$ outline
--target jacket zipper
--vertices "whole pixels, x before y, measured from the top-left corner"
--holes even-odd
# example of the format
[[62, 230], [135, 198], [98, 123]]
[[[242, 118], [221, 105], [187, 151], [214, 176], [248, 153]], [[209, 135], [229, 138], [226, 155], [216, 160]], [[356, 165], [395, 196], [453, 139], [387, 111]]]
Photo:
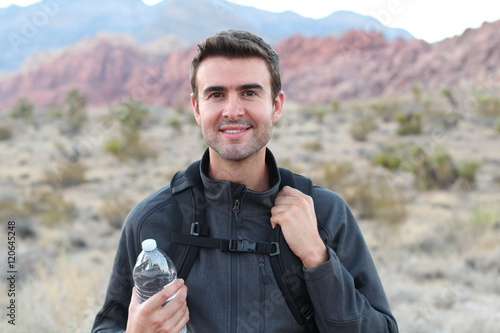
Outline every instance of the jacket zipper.
[[[237, 280], [237, 257], [239, 256], [233, 254], [231, 257], [231, 290], [230, 323], [230, 332], [236, 332], [237, 330], [238, 299]], [[235, 222], [234, 225], [238, 226], [238, 214], [240, 210], [240, 203], [239, 199], [235, 199], [232, 210], [234, 214], [233, 221]], [[239, 236], [239, 227], [236, 227], [236, 235]]]
[[237, 198], [234, 202], [233, 209], [232, 209], [235, 214], [238, 214], [239, 212], [240, 202]]
[[259, 301], [260, 299], [260, 305], [262, 306], [261, 311], [260, 310], [262, 316], [261, 320], [261, 324], [259, 328], [259, 332], [264, 333], [266, 325], [265, 326], [266, 313], [264, 312], [265, 307], [263, 305], [265, 301], [265, 285], [267, 282], [267, 276], [265, 272], [265, 265], [264, 261], [262, 257], [261, 258], [260, 256], [258, 265], [259, 265], [261, 272], [260, 294]]

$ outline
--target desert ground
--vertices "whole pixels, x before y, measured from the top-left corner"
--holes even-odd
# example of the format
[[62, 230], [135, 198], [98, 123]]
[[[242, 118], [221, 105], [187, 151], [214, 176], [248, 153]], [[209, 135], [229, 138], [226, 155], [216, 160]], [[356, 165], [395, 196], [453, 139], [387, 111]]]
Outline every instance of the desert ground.
[[[500, 332], [500, 131], [492, 126], [500, 116], [481, 113], [475, 106], [460, 104], [476, 93], [471, 87], [454, 93], [458, 104], [451, 105], [441, 93], [425, 93], [358, 101], [337, 101], [331, 105], [302, 105], [288, 103], [269, 145], [281, 165], [310, 177], [317, 183], [340, 193], [353, 209], [370, 248], [401, 332], [406, 333], [428, 332], [487, 333]], [[0, 128], [7, 133], [0, 142], [0, 200], [2, 289], [0, 303], [3, 313], [0, 328], [1, 332], [89, 332], [95, 315], [102, 303], [123, 218], [133, 205], [154, 190], [167, 185], [174, 172], [200, 158], [206, 146], [188, 107], [150, 107], [140, 126], [137, 149], [123, 150], [115, 146], [123, 134], [123, 122], [111, 116], [109, 107], [86, 107], [87, 118], [77, 133], [66, 132], [64, 111], [36, 108], [31, 119], [11, 118], [9, 109], [0, 111]], [[441, 159], [449, 162], [444, 184], [417, 186], [421, 160], [408, 151], [420, 146], [421, 158], [446, 150]], [[15, 221], [15, 297], [8, 296], [7, 245], [9, 221]], [[398, 134], [397, 112], [421, 114], [421, 134]], [[393, 154], [405, 167], [385, 167], [375, 161], [382, 152], [390, 152], [394, 148]], [[471, 178], [449, 170], [471, 160], [479, 166]], [[4, 312], [14, 298], [16, 306], [15, 326], [8, 323]]]

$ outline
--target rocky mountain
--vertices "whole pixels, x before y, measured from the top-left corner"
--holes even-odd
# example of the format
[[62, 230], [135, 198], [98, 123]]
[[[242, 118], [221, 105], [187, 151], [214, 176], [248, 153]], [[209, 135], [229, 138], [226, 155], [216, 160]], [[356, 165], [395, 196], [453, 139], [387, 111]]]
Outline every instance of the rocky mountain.
[[12, 6], [0, 9], [0, 67], [0, 71], [11, 71], [17, 69], [27, 57], [41, 51], [54, 50], [77, 43], [86, 37], [93, 37], [99, 32], [125, 33], [131, 35], [141, 44], [149, 43], [169, 35], [174, 35], [187, 44], [191, 44], [216, 31], [232, 28], [250, 30], [262, 36], [270, 42], [274, 43], [296, 33], [301, 33], [308, 36], [321, 36], [341, 33], [351, 29], [374, 29], [381, 32], [389, 41], [399, 38], [411, 39], [412, 37], [407, 31], [386, 27], [374, 19], [351, 12], [341, 11], [319, 20], [303, 17], [291, 12], [273, 13], [241, 5], [224, 0], [166, 0], [153, 6], [148, 6], [139, 0], [109, 0], [105, 1], [91, 0], [77, 0], [69, 1], [43, 0], [38, 3], [27, 7]]
[[[288, 100], [303, 102], [328, 102], [334, 99], [345, 99], [395, 94], [411, 91], [411, 87], [417, 83], [422, 89], [440, 89], [464, 85], [496, 83], [500, 80], [500, 34], [500, 21], [483, 24], [482, 28], [466, 30], [462, 35], [433, 44], [418, 40], [404, 40], [388, 41], [378, 32], [351, 31], [339, 36], [312, 37], [296, 34], [274, 45], [280, 56], [284, 88]], [[110, 35], [86, 40], [51, 55], [23, 72], [4, 79], [0, 84], [0, 104], [6, 109], [22, 96], [26, 96], [37, 105], [46, 106], [55, 103], [62, 103], [65, 93], [74, 86], [86, 93], [91, 104], [102, 105], [116, 103], [125, 98], [139, 99], [147, 103], [162, 105], [174, 105], [187, 101], [190, 90], [188, 79], [189, 64], [194, 50], [194, 45], [185, 47], [174, 37], [164, 44], [165, 51], [148, 52], [132, 39]]]

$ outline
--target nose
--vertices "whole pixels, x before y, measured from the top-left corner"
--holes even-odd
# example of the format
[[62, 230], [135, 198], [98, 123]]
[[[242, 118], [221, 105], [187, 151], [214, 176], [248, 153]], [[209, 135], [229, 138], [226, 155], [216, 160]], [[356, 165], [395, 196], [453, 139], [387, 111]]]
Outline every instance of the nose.
[[236, 96], [233, 95], [228, 97], [224, 106], [223, 115], [224, 117], [229, 119], [232, 120], [236, 120], [244, 115], [244, 108], [242, 103], [240, 99]]

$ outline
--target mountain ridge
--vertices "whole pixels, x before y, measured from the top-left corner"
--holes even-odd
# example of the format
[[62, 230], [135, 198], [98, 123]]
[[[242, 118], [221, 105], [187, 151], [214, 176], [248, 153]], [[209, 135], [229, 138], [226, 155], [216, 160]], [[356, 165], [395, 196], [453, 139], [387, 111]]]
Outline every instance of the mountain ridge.
[[[430, 44], [419, 39], [388, 41], [379, 32], [349, 31], [339, 37], [332, 36], [312, 37], [296, 34], [274, 45], [281, 59], [282, 80], [287, 99], [302, 102], [326, 103], [336, 99], [367, 98], [410, 91], [416, 83], [423, 89], [442, 89], [461, 84], [477, 84], [486, 78], [490, 83], [500, 81], [500, 42], [500, 21], [485, 24], [480, 28], [466, 30], [463, 35]], [[191, 91], [188, 78], [189, 68], [195, 45], [174, 46], [170, 52], [151, 55], [141, 45], [126, 39], [120, 44], [117, 37], [107, 36], [100, 38], [88, 39], [64, 50], [24, 72], [12, 75], [0, 82], [0, 104], [8, 108], [20, 97], [25, 96], [41, 107], [62, 103], [66, 92], [74, 86], [87, 94], [91, 105], [101, 105], [117, 103], [126, 98], [138, 99], [148, 104], [165, 105], [177, 105], [186, 101]]]
[[386, 27], [373, 18], [350, 12], [336, 12], [322, 19], [311, 19], [291, 12], [273, 13], [223, 0], [167, 0], [150, 7], [139, 0], [115, 0], [101, 1], [95, 0], [79, 1], [43, 0], [38, 3], [25, 7], [12, 6], [0, 9], [0, 36], [6, 36], [0, 39], [0, 47], [4, 52], [0, 53], [0, 71], [12, 71], [18, 69], [27, 57], [41, 51], [53, 50], [76, 43], [87, 37], [94, 37], [98, 32], [127, 33], [131, 35], [140, 43], [149, 43], [166, 35], [176, 35], [187, 44], [191, 44], [217, 31], [232, 28], [245, 29], [258, 34], [271, 44], [299, 32], [308, 35], [320, 36], [335, 33], [341, 33], [354, 28], [378, 28], [390, 41], [398, 38], [411, 39], [411, 34], [404, 30]]

